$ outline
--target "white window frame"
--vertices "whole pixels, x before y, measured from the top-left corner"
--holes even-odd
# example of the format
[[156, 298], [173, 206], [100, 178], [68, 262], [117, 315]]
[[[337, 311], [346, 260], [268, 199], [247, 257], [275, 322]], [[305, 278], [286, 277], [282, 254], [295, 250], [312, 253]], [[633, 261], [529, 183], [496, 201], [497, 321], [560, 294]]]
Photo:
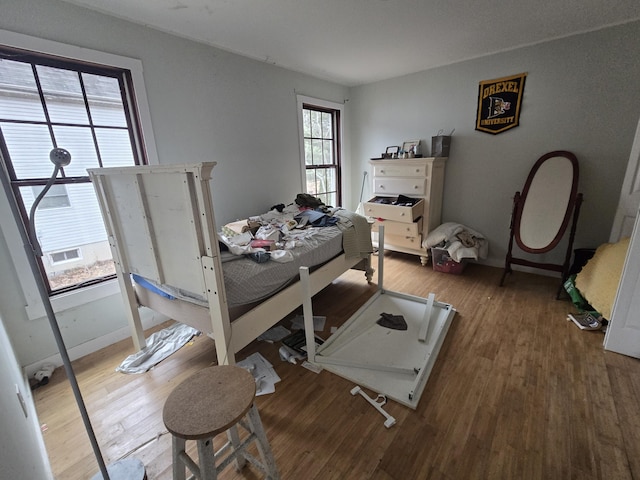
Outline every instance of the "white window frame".
[[341, 120], [339, 123], [339, 127], [340, 149], [339, 154], [342, 161], [340, 167], [342, 170], [340, 189], [343, 195], [342, 202], [345, 203], [344, 174], [344, 136], [343, 131], [345, 122], [344, 119], [344, 104], [320, 99], [308, 96], [301, 95], [297, 95], [298, 129], [299, 127], [299, 142], [301, 169], [301, 184], [302, 192], [307, 193], [306, 184], [306, 170], [304, 144], [304, 123], [303, 113], [304, 105], [307, 104], [339, 111]]
[[[47, 40], [0, 29], [0, 44], [8, 46], [56, 56], [130, 70], [135, 92], [135, 97], [143, 138], [139, 140], [145, 147], [149, 164], [159, 164], [158, 160], [149, 107], [144, 83], [142, 62], [140, 60]], [[35, 279], [32, 274], [18, 227], [14, 221], [12, 213], [6, 201], [0, 201], [0, 218], [3, 219], [2, 228], [26, 302], [25, 309], [29, 320], [43, 318], [46, 314]], [[120, 292], [117, 279], [104, 282], [57, 295], [51, 297], [51, 304], [55, 313], [89, 303]]]

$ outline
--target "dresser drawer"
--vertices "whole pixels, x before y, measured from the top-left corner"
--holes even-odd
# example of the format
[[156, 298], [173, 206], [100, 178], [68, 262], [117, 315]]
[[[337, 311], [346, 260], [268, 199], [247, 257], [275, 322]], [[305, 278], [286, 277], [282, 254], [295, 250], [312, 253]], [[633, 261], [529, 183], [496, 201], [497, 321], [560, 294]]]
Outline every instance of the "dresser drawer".
[[[387, 249], [393, 250], [393, 247], [405, 248], [407, 249], [418, 250], [423, 249], [422, 244], [422, 236], [420, 235], [416, 237], [409, 237], [401, 235], [394, 235], [392, 234], [388, 235], [385, 229], [384, 242], [384, 248]], [[374, 242], [378, 242], [378, 235], [374, 231], [373, 238]]]
[[378, 232], [380, 226], [384, 226], [385, 236], [390, 235], [397, 235], [411, 237], [417, 237], [422, 233], [423, 220], [421, 216], [418, 220], [412, 223], [406, 223], [389, 220], [381, 220], [375, 219], [371, 227], [373, 232]]
[[403, 165], [383, 164], [377, 165], [373, 164], [373, 177], [426, 177], [426, 164], [418, 165]]
[[412, 223], [419, 217], [422, 215], [424, 203], [423, 199], [421, 199], [415, 204], [411, 206], [399, 206], [386, 203], [380, 203], [375, 201], [384, 197], [376, 197], [365, 203], [364, 208], [365, 215], [376, 218], [382, 218], [387, 220], [391, 220], [404, 223]]
[[426, 178], [408, 178], [386, 177], [374, 177], [374, 193], [379, 194], [396, 194], [419, 195], [425, 195]]

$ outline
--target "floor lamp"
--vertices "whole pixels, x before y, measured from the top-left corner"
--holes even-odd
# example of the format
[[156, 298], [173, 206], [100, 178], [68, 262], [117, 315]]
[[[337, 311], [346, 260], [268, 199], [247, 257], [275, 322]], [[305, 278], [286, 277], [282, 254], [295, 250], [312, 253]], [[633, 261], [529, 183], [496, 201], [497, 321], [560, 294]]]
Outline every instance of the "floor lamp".
[[4, 163], [1, 151], [0, 157], [3, 161], [0, 165], [0, 178], [14, 218], [19, 230], [29, 263], [33, 275], [66, 372], [67, 377], [70, 383], [97, 461], [100, 471], [92, 479], [115, 480], [132, 480], [137, 479], [144, 480], [146, 476], [145, 468], [139, 460], [133, 459], [127, 459], [119, 461], [107, 467], [103, 458], [84, 403], [75, 374], [72, 367], [47, 290], [41, 275], [36, 257], [43, 256], [35, 234], [35, 213], [37, 206], [54, 182], [61, 168], [68, 165], [71, 160], [71, 155], [67, 150], [60, 148], [54, 148], [50, 153], [50, 160], [55, 166], [52, 176], [34, 202], [29, 215], [29, 227], [32, 234], [30, 238], [18, 208], [16, 199]]

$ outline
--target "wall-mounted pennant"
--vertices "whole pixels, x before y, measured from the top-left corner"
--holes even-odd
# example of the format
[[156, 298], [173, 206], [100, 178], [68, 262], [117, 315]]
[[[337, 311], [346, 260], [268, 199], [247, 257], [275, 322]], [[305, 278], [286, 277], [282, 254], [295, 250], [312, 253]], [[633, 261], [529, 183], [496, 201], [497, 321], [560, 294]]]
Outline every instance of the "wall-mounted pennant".
[[500, 133], [519, 125], [519, 117], [527, 72], [520, 74], [491, 80], [481, 81], [479, 85], [477, 117], [476, 122], [476, 130], [494, 134]]

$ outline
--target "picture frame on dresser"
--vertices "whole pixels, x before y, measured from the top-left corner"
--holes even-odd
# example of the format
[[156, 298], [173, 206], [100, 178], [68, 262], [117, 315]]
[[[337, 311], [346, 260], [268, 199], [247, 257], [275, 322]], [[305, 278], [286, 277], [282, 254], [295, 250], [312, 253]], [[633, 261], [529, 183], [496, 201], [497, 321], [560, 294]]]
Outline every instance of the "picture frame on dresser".
[[415, 155], [416, 154], [418, 153], [419, 149], [420, 140], [412, 140], [408, 141], [404, 141], [402, 145], [402, 151], [406, 153], [413, 151]]

